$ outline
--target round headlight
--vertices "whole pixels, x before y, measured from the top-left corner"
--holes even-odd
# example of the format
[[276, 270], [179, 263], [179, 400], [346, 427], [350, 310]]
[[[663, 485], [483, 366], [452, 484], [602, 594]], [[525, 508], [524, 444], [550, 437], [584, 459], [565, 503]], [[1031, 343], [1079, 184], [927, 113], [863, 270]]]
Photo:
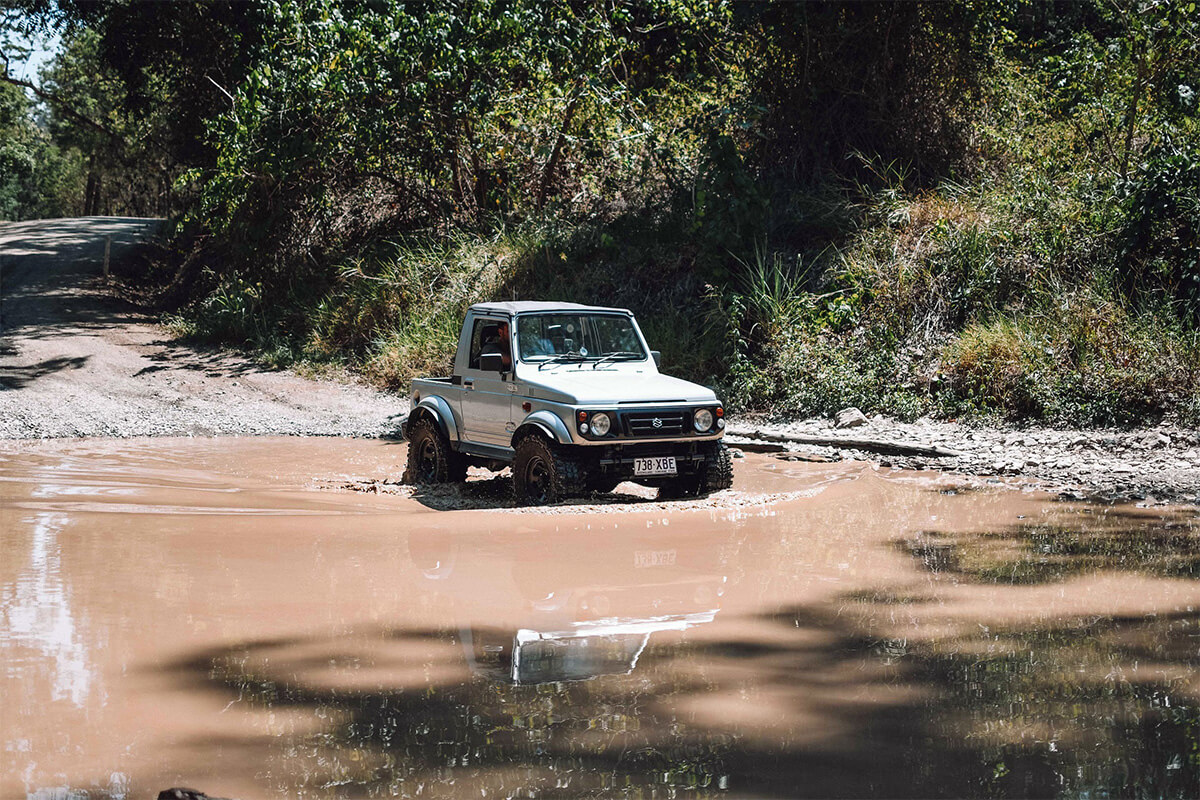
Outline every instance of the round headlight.
[[699, 432], [705, 432], [711, 429], [714, 419], [712, 412], [709, 409], [703, 408], [697, 410], [694, 414], [694, 427]]
[[597, 436], [603, 436], [607, 435], [611, 427], [611, 420], [608, 414], [600, 412], [591, 416], [591, 425], [593, 433]]

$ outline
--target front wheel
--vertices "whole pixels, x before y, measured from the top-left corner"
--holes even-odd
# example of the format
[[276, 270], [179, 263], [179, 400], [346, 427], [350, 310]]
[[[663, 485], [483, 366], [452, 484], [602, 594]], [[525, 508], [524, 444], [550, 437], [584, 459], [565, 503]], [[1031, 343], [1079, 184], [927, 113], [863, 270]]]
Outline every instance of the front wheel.
[[732, 457], [725, 442], [716, 442], [706, 448], [704, 461], [695, 474], [682, 477], [665, 484], [659, 489], [659, 499], [678, 499], [705, 496], [713, 492], [731, 488], [733, 480]]
[[542, 505], [555, 503], [572, 495], [579, 494], [582, 476], [578, 463], [539, 435], [529, 435], [517, 444], [512, 468], [514, 497], [519, 504]]

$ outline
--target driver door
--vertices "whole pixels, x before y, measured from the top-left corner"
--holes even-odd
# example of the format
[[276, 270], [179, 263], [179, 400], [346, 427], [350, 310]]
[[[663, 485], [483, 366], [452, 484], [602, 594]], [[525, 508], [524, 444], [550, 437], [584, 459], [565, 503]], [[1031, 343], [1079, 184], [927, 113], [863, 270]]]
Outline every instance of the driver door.
[[[508, 447], [510, 443], [510, 432], [512, 396], [512, 346], [511, 325], [507, 319], [480, 317], [475, 319], [471, 337], [468, 364], [463, 371], [460, 414], [463, 421], [463, 438], [471, 442]], [[507, 357], [507, 373], [480, 370], [480, 355], [485, 352], [499, 352]], [[502, 374], [507, 374], [508, 380], [502, 379]]]

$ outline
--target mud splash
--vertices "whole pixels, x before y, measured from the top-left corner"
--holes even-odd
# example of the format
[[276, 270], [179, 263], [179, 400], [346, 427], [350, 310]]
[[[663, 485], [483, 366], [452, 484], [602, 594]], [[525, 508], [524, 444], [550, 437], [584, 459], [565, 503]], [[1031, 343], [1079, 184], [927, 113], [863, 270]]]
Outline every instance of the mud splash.
[[752, 454], [738, 462], [735, 490], [706, 504], [660, 503], [631, 491], [541, 513], [526, 513], [487, 499], [500, 485], [461, 490], [448, 501], [396, 490], [405, 449], [395, 444], [328, 439], [191, 439], [5, 443], [0, 456], [0, 797], [146, 797], [180, 783], [226, 797], [733, 796], [1127, 795], [1196, 796], [1200, 783], [1194, 743], [1200, 729], [1200, 589], [1194, 567], [1200, 529], [1194, 511], [1064, 503], [1039, 494], [849, 464], [791, 463]]

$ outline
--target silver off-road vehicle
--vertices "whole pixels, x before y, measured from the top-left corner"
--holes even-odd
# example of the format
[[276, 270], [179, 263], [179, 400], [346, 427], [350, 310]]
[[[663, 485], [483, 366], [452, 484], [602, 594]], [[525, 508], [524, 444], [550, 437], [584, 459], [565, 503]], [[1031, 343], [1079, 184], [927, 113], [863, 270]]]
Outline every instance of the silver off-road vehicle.
[[451, 377], [415, 380], [412, 385], [412, 410], [402, 430], [409, 443], [407, 481], [426, 484], [465, 480], [468, 465], [498, 470], [511, 464], [515, 496], [520, 502], [543, 504], [592, 491], [609, 491], [624, 480], [659, 487], [660, 497], [699, 496], [732, 486], [732, 462], [723, 438], [725, 423], [723, 407], [711, 389], [659, 373], [658, 353], [650, 350], [629, 310], [547, 302], [507, 302], [473, 305], [467, 312]]

